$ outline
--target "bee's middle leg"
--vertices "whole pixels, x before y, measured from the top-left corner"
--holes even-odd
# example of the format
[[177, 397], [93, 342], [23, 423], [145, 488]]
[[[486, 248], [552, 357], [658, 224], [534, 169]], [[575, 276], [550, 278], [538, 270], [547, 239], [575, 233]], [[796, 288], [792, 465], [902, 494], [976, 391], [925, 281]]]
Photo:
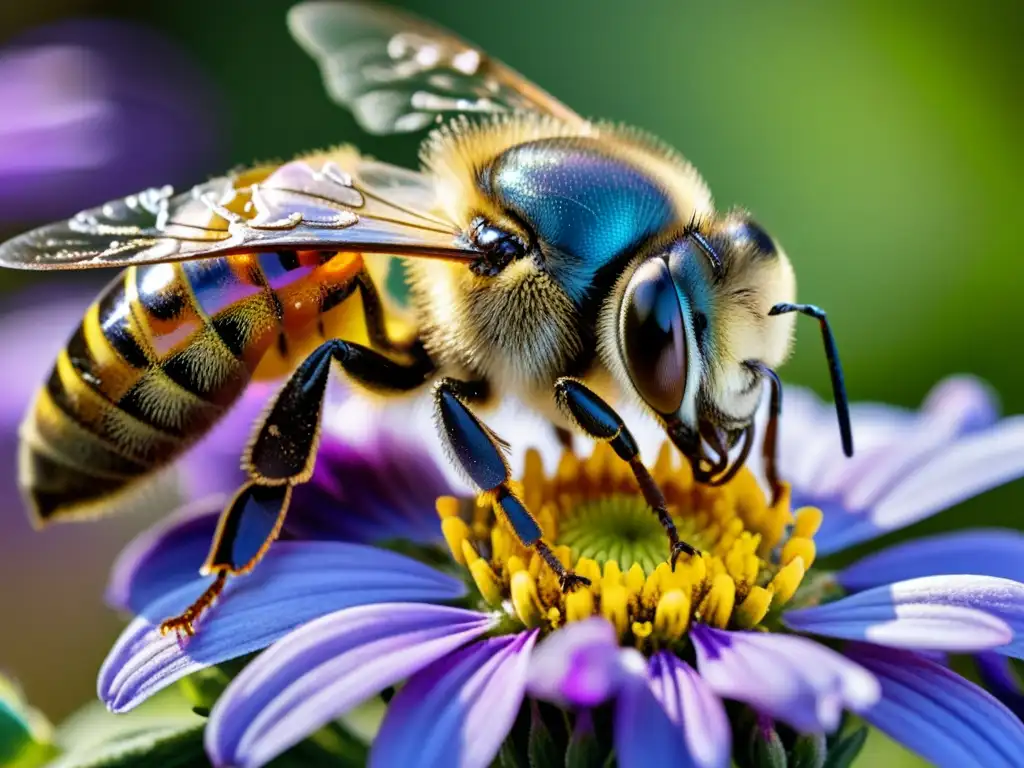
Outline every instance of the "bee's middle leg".
[[182, 614], [163, 622], [160, 631], [193, 634], [195, 622], [223, 590], [228, 577], [245, 574], [252, 570], [279, 534], [290, 502], [293, 487], [309, 480], [313, 473], [320, 434], [320, 421], [332, 362], [338, 363], [348, 377], [375, 391], [411, 391], [423, 385], [433, 375], [434, 365], [422, 352], [413, 352], [410, 362], [398, 362], [362, 345], [339, 340], [328, 340], [312, 352], [289, 378], [256, 428], [241, 464], [250, 478], [222, 513], [208, 556], [200, 572], [216, 576], [211, 586]]
[[533, 548], [545, 561], [555, 574], [563, 591], [568, 592], [581, 585], [590, 585], [590, 580], [566, 568], [542, 539], [542, 531], [536, 520], [510, 486], [511, 474], [502, 449], [505, 444], [469, 408], [466, 401], [479, 401], [486, 395], [486, 385], [478, 382], [466, 382], [447, 377], [440, 380], [435, 389], [435, 410], [442, 439], [469, 479], [482, 491], [490, 496], [524, 546]]
[[575, 379], [564, 377], [555, 382], [555, 398], [558, 405], [579, 429], [593, 439], [609, 443], [617, 455], [628, 464], [636, 479], [644, 499], [656, 514], [669, 539], [671, 564], [674, 566], [680, 554], [693, 555], [697, 553], [691, 545], [681, 540], [667, 508], [667, 503], [664, 494], [642, 461], [637, 443], [621, 418], [609, 405], [591, 390]]

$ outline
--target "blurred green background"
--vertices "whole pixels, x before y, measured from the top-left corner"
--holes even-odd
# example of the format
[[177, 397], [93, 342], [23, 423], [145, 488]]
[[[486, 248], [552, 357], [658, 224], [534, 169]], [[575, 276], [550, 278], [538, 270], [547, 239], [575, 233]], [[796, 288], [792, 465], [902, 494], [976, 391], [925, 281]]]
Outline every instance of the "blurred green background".
[[[826, 307], [838, 335], [852, 397], [916, 406], [934, 382], [952, 372], [972, 372], [992, 382], [1010, 413], [1024, 411], [1021, 292], [1024, 287], [1021, 192], [1024, 177], [1023, 6], [1020, 2], [939, 3], [917, 0], [841, 3], [552, 0], [408, 0], [399, 4], [423, 12], [477, 42], [587, 116], [609, 118], [646, 128], [676, 146], [703, 171], [721, 206], [744, 205], [783, 243], [798, 270], [800, 298]], [[315, 66], [290, 40], [282, 19], [290, 0], [178, 0], [166, 3], [40, 1], [4, 4], [0, 12], [0, 42], [29, 25], [75, 13], [115, 15], [145, 21], [179, 43], [209, 76], [220, 93], [221, 114], [211, 114], [211, 126], [227, 127], [223, 167], [349, 141], [391, 162], [415, 162], [415, 138], [375, 138], [364, 135], [345, 112], [326, 101]], [[34, 701], [56, 717], [91, 694], [92, 675], [116, 623], [112, 617], [75, 656], [56, 671], [50, 659], [11, 638], [11, 624], [0, 635], [0, 656], [25, 683]], [[1024, 483], [1016, 483], [968, 503], [917, 528], [955, 527], [980, 519], [1020, 527]], [[828, 392], [826, 370], [815, 328], [802, 325], [795, 359], [784, 369], [784, 378]], [[57, 577], [64, 593], [46, 597], [95, 608], [99, 593], [75, 591], [66, 572]], [[37, 588], [3, 585], [5, 616]], [[109, 541], [122, 540], [138, 521], [108, 523]], [[1, 274], [0, 288], [24, 287], [25, 277]], [[103, 562], [81, 581], [91, 588], [102, 582]]]

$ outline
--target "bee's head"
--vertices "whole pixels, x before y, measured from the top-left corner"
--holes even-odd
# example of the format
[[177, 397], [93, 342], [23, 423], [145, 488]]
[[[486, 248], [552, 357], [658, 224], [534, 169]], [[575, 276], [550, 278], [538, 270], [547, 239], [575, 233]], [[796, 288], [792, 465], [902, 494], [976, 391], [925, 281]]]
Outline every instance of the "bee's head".
[[766, 324], [765, 319], [772, 302], [792, 300], [787, 287], [775, 295], [771, 276], [778, 273], [774, 241], [745, 214], [736, 212], [692, 224], [640, 252], [621, 282], [613, 331], [620, 378], [665, 425], [669, 434], [684, 453], [696, 453], [699, 436], [713, 429], [721, 431], [723, 443], [728, 443], [737, 429], [749, 423], [758, 402], [760, 387], [755, 388], [742, 361], [749, 358], [778, 364], [788, 348], [790, 322]]
[[678, 423], [696, 435], [697, 423], [697, 398], [704, 362], [703, 348], [706, 344], [708, 292], [688, 290], [703, 268], [693, 246], [685, 237], [680, 237], [639, 256], [630, 272], [624, 276], [614, 328], [617, 368], [624, 373], [628, 384], [643, 403], [667, 424]]

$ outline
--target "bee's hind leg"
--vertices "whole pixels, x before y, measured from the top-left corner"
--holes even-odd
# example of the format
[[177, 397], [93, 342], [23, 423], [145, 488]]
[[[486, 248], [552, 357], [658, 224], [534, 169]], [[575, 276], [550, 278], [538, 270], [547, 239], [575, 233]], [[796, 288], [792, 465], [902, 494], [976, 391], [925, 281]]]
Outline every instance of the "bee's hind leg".
[[693, 555], [697, 553], [692, 546], [681, 540], [667, 508], [667, 503], [664, 494], [641, 460], [637, 443], [619, 415], [595, 393], [575, 379], [564, 377], [557, 380], [555, 386], [555, 399], [558, 406], [580, 430], [593, 439], [609, 443], [616, 454], [628, 464], [634, 475], [645, 500], [655, 513], [666, 532], [670, 543], [670, 560], [673, 567], [681, 554]]
[[338, 340], [328, 340], [312, 352], [289, 378], [256, 428], [241, 463], [250, 477], [221, 515], [209, 554], [201, 572], [216, 576], [211, 586], [182, 614], [162, 623], [161, 632], [194, 633], [196, 622], [223, 590], [228, 577], [247, 573], [253, 569], [279, 534], [287, 512], [293, 487], [307, 481], [312, 476], [320, 434], [322, 409], [332, 362], [337, 362], [349, 377], [375, 391], [410, 391], [423, 385], [433, 373], [435, 367], [425, 354], [414, 352], [409, 363], [397, 362], [362, 345]]
[[535, 549], [556, 575], [563, 592], [571, 591], [581, 585], [590, 585], [590, 580], [565, 567], [542, 539], [542, 531], [536, 520], [510, 486], [511, 474], [502, 449], [507, 446], [469, 408], [466, 401], [480, 401], [486, 396], [486, 384], [479, 382], [466, 382], [444, 377], [435, 388], [435, 408], [442, 439], [467, 476], [479, 489], [492, 498], [495, 508], [499, 509], [523, 545]]

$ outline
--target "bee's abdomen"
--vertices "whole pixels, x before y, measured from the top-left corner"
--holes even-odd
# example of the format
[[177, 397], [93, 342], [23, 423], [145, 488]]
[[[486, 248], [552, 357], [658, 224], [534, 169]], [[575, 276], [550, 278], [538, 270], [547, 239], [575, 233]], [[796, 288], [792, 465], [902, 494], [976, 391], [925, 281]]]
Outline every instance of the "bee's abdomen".
[[[224, 258], [132, 267], [123, 272], [93, 304], [57, 361], [47, 383], [39, 393], [22, 427], [21, 483], [40, 520], [94, 516], [111, 497], [171, 462], [211, 428], [240, 395], [265, 352], [289, 328], [280, 290], [307, 288], [306, 313], [315, 318], [325, 292], [301, 265], [274, 254], [244, 255]], [[288, 282], [280, 272], [294, 272], [295, 280]], [[261, 266], [272, 266], [269, 279]]]

